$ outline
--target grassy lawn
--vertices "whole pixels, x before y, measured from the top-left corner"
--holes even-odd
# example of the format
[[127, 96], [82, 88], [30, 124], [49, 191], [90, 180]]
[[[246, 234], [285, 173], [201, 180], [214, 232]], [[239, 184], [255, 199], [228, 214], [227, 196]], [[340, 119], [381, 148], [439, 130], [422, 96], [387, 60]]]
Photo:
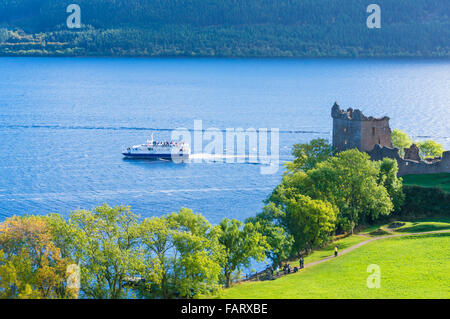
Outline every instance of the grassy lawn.
[[402, 177], [404, 185], [415, 185], [425, 187], [437, 187], [447, 192], [450, 192], [450, 173], [443, 173], [439, 174], [434, 174], [412, 175], [406, 175]]
[[[449, 280], [450, 266], [450, 233], [400, 237], [383, 239], [369, 243], [335, 259], [317, 265], [294, 274], [288, 275], [272, 281], [242, 283], [222, 292], [220, 298], [450, 298]], [[371, 264], [378, 264], [381, 270], [381, 288], [367, 288], [366, 281], [369, 274], [366, 267]]]

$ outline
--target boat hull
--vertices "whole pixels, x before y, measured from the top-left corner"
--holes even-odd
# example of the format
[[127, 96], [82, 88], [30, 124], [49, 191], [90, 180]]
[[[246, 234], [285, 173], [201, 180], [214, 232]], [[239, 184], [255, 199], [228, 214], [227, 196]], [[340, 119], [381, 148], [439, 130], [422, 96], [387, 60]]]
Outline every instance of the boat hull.
[[147, 159], [172, 159], [173, 157], [176, 158], [182, 158], [186, 159], [189, 158], [189, 154], [174, 154], [172, 158], [172, 154], [156, 154], [128, 153], [122, 153], [126, 158], [130, 158]]

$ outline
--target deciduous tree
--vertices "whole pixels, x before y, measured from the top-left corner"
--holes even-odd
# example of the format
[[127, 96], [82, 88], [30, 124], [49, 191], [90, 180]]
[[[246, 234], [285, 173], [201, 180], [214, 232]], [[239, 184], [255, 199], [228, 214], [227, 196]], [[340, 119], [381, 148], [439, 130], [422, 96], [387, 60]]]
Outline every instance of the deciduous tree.
[[441, 157], [444, 151], [444, 150], [443, 146], [435, 141], [431, 140], [425, 140], [427, 141], [419, 142], [415, 142], [418, 147], [419, 147], [419, 151], [421, 158], [437, 157]]
[[412, 145], [412, 141], [406, 132], [403, 131], [398, 129], [394, 129], [391, 134], [391, 140], [393, 147], [398, 148], [401, 156], [404, 156], [404, 149], [409, 147]]
[[317, 164], [316, 167], [305, 172], [299, 171], [293, 174], [284, 176], [282, 183], [276, 188], [267, 201], [280, 205], [284, 203], [286, 199], [290, 199], [298, 194], [306, 195], [313, 199], [317, 199], [328, 202], [338, 208], [338, 229], [353, 232], [354, 227], [361, 221], [372, 221], [380, 216], [389, 214], [393, 209], [393, 205], [386, 188], [378, 183], [379, 167], [371, 161], [368, 155], [355, 149], [339, 153], [325, 161]]
[[224, 259], [222, 263], [222, 268], [225, 286], [230, 288], [232, 281], [232, 276], [235, 271], [243, 268], [250, 265], [252, 258], [258, 261], [263, 261], [265, 257], [265, 252], [269, 247], [265, 237], [258, 231], [257, 227], [251, 223], [241, 224], [243, 223], [235, 219], [231, 220], [224, 218], [219, 225], [219, 234], [218, 238], [220, 243], [224, 248]]
[[[72, 229], [67, 233], [76, 234], [76, 238], [72, 238], [71, 258], [79, 263], [81, 271], [81, 289], [85, 297], [98, 298], [109, 298], [113, 299], [125, 297], [126, 291], [123, 285], [127, 277], [133, 277], [139, 274], [143, 267], [143, 259], [139, 245], [138, 215], [132, 213], [128, 207], [121, 206], [111, 207], [105, 204], [96, 208], [92, 211], [78, 210], [71, 213], [68, 223]], [[66, 238], [65, 243], [70, 242]]]
[[383, 160], [378, 162], [379, 167], [378, 184], [383, 185], [386, 189], [390, 197], [395, 210], [398, 212], [401, 208], [404, 201], [404, 196], [403, 189], [402, 178], [397, 177], [398, 169], [398, 165], [396, 160], [388, 158], [383, 158]]
[[265, 209], [272, 212], [274, 218], [294, 237], [294, 252], [298, 254], [302, 251], [310, 252], [314, 246], [320, 246], [330, 240], [330, 238], [334, 231], [337, 215], [337, 209], [327, 202], [319, 200], [314, 200], [307, 196], [293, 192], [287, 191], [287, 193], [291, 193], [286, 196], [282, 195], [283, 199], [280, 205], [276, 206], [273, 202], [268, 204]]
[[294, 145], [292, 153], [295, 158], [293, 161], [286, 164], [288, 173], [294, 172], [298, 170], [308, 170], [313, 168], [319, 163], [328, 159], [332, 154], [332, 147], [328, 141], [328, 140], [321, 138], [316, 139], [312, 139], [309, 143], [297, 144]]
[[294, 239], [292, 235], [272, 219], [272, 214], [265, 208], [263, 212], [254, 217], [247, 218], [246, 223], [250, 222], [254, 224], [259, 232], [266, 238], [268, 245], [265, 252], [266, 258], [271, 259], [273, 267], [279, 267], [283, 261], [287, 259], [291, 256]]
[[68, 298], [75, 297], [68, 292], [66, 285], [66, 269], [70, 261], [62, 257], [59, 248], [53, 243], [51, 233], [44, 217], [36, 216], [27, 216], [21, 217], [15, 216], [5, 220], [0, 226], [0, 296], [7, 298]]
[[[221, 270], [219, 263], [222, 251], [217, 238], [217, 234], [209, 223], [202, 215], [193, 213], [190, 209], [183, 208], [179, 212], [164, 216], [145, 219], [141, 225], [141, 238], [144, 245], [145, 265], [153, 267], [153, 271], [145, 271], [146, 285], [142, 292], [145, 296], [154, 297], [172, 298], [176, 297], [191, 298], [202, 294], [216, 292], [219, 288], [219, 278]], [[149, 274], [153, 274], [150, 278]]]

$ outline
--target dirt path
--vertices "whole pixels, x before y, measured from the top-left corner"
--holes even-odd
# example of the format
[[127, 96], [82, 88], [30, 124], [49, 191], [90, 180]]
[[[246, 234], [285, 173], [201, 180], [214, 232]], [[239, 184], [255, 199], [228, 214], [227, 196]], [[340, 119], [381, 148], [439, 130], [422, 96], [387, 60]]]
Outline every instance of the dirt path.
[[[446, 233], [450, 232], [450, 230], [443, 230], [439, 231], [434, 231], [415, 233], [395, 234], [377, 237], [375, 237], [359, 243], [339, 252], [339, 253], [338, 257], [356, 249], [364, 245], [377, 240], [395, 237], [411, 236], [428, 234], [441, 233]], [[331, 259], [336, 258], [332, 255], [323, 259], [313, 262], [306, 264], [305, 264], [304, 268], [307, 268], [313, 266]]]

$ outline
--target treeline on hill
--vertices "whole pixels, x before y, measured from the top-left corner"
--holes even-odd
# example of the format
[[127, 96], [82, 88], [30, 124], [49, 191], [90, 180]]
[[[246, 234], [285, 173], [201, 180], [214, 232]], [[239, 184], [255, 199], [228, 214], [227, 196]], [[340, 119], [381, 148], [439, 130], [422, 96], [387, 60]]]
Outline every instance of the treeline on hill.
[[[406, 188], [404, 196], [401, 178], [397, 178], [397, 161], [386, 158], [379, 162], [370, 161], [368, 155], [355, 149], [333, 154], [331, 145], [325, 139], [317, 139], [305, 144], [294, 145], [294, 161], [288, 163], [282, 181], [267, 199], [265, 208], [261, 213], [242, 222], [225, 218], [217, 225], [212, 225], [201, 215], [184, 208], [177, 213], [143, 219], [132, 213], [128, 207], [110, 207], [105, 204], [92, 211], [76, 210], [66, 220], [60, 215], [10, 217], [0, 224], [0, 298], [191, 298], [218, 293], [222, 287], [228, 287], [239, 277], [242, 269], [249, 266], [252, 260], [270, 261], [275, 268], [291, 258], [310, 253], [313, 249], [330, 242], [335, 234], [349, 233], [362, 224], [369, 225], [389, 216], [404, 216], [411, 213], [448, 215], [449, 195], [429, 189]], [[80, 268], [80, 275], [73, 278], [73, 271]]]
[[[450, 7], [446, 1], [436, 0], [380, 0], [376, 3], [381, 6], [382, 29], [368, 29], [366, 25], [368, 0], [249, 0], [245, 1], [229, 0], [70, 0], [54, 1], [50, 0], [0, 0], [0, 55], [53, 55], [160, 56], [282, 57], [372, 57], [405, 56], [450, 57]], [[81, 29], [68, 29], [66, 25], [66, 8], [71, 2], [81, 6]]]

